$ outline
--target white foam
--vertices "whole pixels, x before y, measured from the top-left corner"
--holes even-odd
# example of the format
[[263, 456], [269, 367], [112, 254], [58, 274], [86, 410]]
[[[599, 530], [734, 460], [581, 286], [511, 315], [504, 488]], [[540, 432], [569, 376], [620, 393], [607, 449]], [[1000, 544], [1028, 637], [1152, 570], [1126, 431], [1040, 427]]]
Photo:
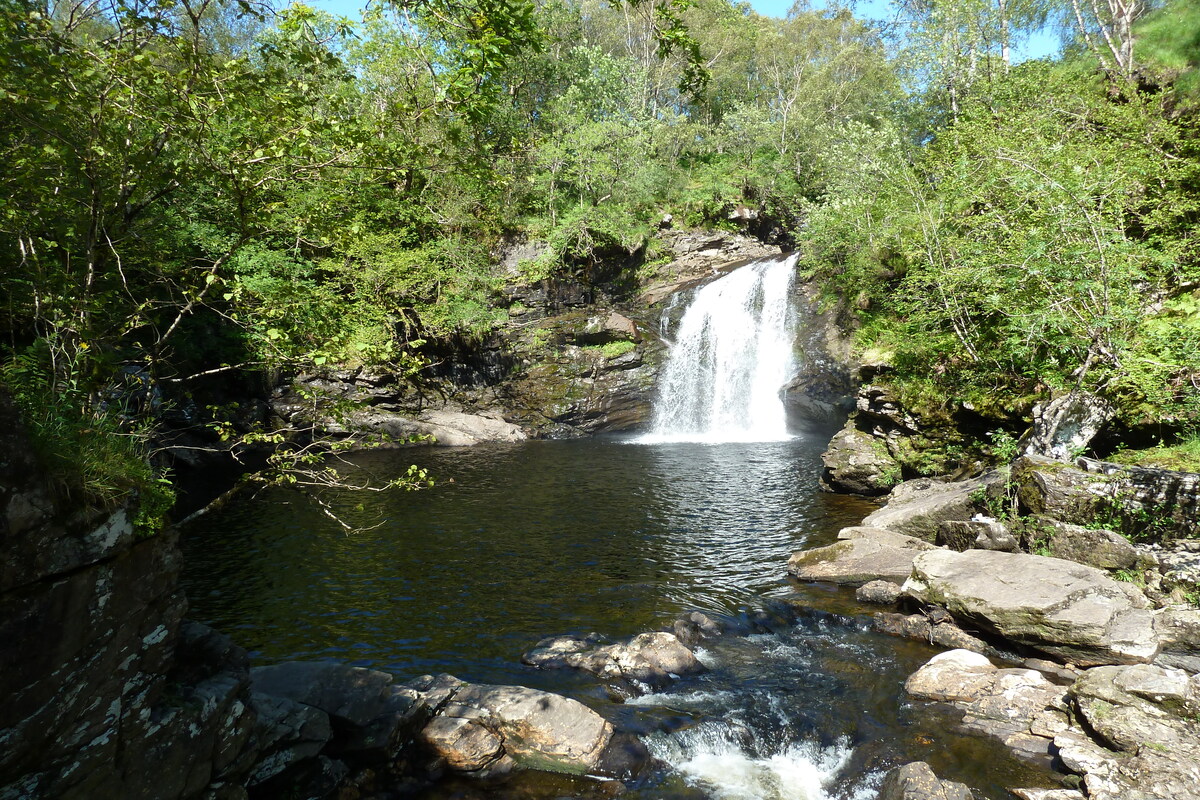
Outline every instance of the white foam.
[[643, 695], [626, 701], [625, 705], [687, 707], [698, 706], [724, 706], [730, 703], [736, 696], [732, 691], [710, 691], [698, 690], [689, 692], [669, 693], [655, 693]]
[[779, 391], [793, 375], [794, 319], [789, 305], [796, 256], [783, 259], [759, 261], [733, 271], [698, 290], [681, 319], [675, 343], [661, 375], [652, 431], [632, 441], [643, 444], [694, 442], [712, 444], [781, 441], [793, 438], [787, 431], [786, 412]]
[[687, 730], [651, 739], [648, 744], [653, 755], [671, 765], [689, 784], [704, 788], [719, 800], [830, 800], [827, 790], [837, 779], [850, 758], [852, 750], [845, 742], [826, 749], [810, 743], [792, 743], [773, 755], [756, 756], [747, 749], [745, 740], [753, 734], [748, 730], [737, 730], [721, 723], [709, 722]]

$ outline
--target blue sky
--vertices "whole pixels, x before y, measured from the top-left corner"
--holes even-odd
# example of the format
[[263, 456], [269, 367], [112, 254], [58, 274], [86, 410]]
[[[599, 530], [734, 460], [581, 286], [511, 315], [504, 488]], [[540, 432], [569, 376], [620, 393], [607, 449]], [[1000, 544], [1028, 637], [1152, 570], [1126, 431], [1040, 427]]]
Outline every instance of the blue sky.
[[[1054, 55], [1059, 50], [1058, 36], [1048, 31], [1041, 31], [1021, 46], [1014, 47], [1014, 60], [1017, 61]], [[357, 18], [365, 0], [304, 0], [307, 4], [330, 12], [336, 15]], [[892, 14], [892, 0], [858, 0], [855, 13], [862, 17], [878, 19], [888, 19]], [[783, 17], [796, 0], [750, 0], [751, 6], [760, 14], [767, 16]], [[825, 4], [820, 0], [813, 0], [813, 7], [820, 7]]]

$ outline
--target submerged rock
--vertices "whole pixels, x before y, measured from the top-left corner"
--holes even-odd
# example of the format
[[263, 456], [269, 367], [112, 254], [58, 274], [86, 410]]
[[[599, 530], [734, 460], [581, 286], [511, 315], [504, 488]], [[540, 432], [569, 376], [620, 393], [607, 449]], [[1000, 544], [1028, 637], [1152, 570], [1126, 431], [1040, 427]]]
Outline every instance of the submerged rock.
[[879, 800], [972, 800], [973, 796], [969, 788], [961, 783], [940, 780], [926, 762], [911, 762], [889, 772], [880, 787]]
[[1081, 792], [1071, 789], [1035, 789], [1013, 788], [1011, 792], [1022, 800], [1086, 800]]
[[962, 552], [939, 550], [919, 554], [913, 563], [913, 574], [903, 586], [906, 594], [921, 602], [942, 605], [955, 617], [979, 628], [1083, 666], [1148, 662], [1159, 652], [1147, 599], [1134, 585], [1116, 582], [1096, 568], [1041, 556], [977, 550]]
[[910, 639], [919, 640], [949, 648], [962, 649], [983, 654], [994, 654], [994, 649], [982, 640], [966, 632], [951, 621], [937, 621], [924, 614], [907, 615], [888, 613], [878, 613], [873, 616], [873, 628], [883, 633]]
[[865, 526], [844, 528], [838, 535], [840, 541], [828, 546], [799, 552], [789, 559], [788, 570], [795, 578], [807, 581], [825, 581], [842, 584], [861, 584], [880, 579], [902, 584], [911, 574], [913, 559], [920, 553], [934, 548], [927, 542], [882, 529]]
[[673, 623], [672, 630], [673, 634], [685, 647], [693, 648], [703, 640], [718, 637], [726, 631], [723, 623], [709, 615], [699, 611], [694, 611], [682, 616]]
[[608, 721], [581, 703], [559, 695], [523, 687], [471, 684], [448, 675], [422, 677], [409, 685], [426, 705], [435, 710], [435, 715], [420, 732], [420, 740], [440, 764], [453, 771], [480, 777], [501, 774], [520, 768], [575, 774], [593, 774], [624, 778], [636, 772], [648, 756], [637, 740], [616, 733]]
[[568, 636], [551, 637], [540, 641], [528, 652], [522, 656], [522, 663], [541, 668], [575, 668], [594, 674], [607, 681], [616, 682], [638, 693], [663, 687], [682, 676], [701, 673], [706, 670], [691, 651], [674, 634], [663, 632], [649, 632], [632, 637], [629, 641], [603, 645], [597, 636], [582, 637]]

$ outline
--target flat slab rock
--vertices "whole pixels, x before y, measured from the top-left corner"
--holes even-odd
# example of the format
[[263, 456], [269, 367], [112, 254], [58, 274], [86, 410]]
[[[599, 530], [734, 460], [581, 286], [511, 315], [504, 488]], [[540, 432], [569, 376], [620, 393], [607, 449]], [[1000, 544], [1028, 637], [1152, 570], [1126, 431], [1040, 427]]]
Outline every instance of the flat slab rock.
[[989, 485], [999, 480], [994, 472], [975, 479], [957, 482], [943, 482], [930, 479], [915, 479], [898, 485], [890, 494], [886, 505], [867, 516], [863, 521], [864, 526], [882, 528], [930, 542], [936, 542], [940, 524], [946, 521], [970, 519], [979, 510], [975, 497]]
[[916, 555], [911, 576], [904, 584], [904, 593], [920, 602], [940, 605], [961, 621], [1082, 666], [1141, 663], [1152, 661], [1160, 648], [1147, 598], [1133, 585], [1114, 581], [1099, 569], [1054, 558], [1033, 555], [979, 550], [960, 552], [937, 550]]
[[878, 580], [886, 580], [899, 584], [904, 582], [910, 575], [914, 558], [922, 552], [934, 549], [931, 543], [883, 529], [867, 526], [844, 528], [839, 534], [839, 541], [829, 546], [798, 552], [789, 559], [787, 571], [798, 579], [808, 581], [826, 581], [840, 584], [859, 585]]

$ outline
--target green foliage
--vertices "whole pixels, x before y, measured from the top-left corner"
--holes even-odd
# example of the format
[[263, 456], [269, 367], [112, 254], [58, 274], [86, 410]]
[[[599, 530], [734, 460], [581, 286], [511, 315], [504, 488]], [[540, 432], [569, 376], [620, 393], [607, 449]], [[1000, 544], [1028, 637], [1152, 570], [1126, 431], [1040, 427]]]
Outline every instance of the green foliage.
[[609, 360], [618, 358], [636, 349], [636, 345], [633, 341], [625, 340], [616, 340], [600, 345], [592, 346], [584, 349], [592, 350], [598, 353], [604, 358]]
[[51, 341], [41, 340], [0, 366], [0, 381], [12, 396], [29, 431], [36, 456], [60, 491], [71, 500], [110, 509], [132, 498], [135, 509], [133, 521], [138, 533], [156, 533], [175, 497], [169, 483], [149, 462], [151, 430], [138, 413], [137, 405], [152, 402], [146, 387], [133, 372], [129, 382], [101, 387], [91, 386], [87, 376], [90, 360], [86, 342], [70, 348]]
[[1186, 419], [1195, 414], [1195, 353], [1189, 300], [1167, 302], [1158, 313], [1146, 314], [1147, 299], [1170, 291], [1185, 269], [1193, 231], [1177, 217], [1158, 213], [1161, 207], [1188, 208], [1192, 164], [1174, 154], [1191, 151], [1190, 133], [1165, 115], [1160, 97], [1140, 97], [1114, 102], [1097, 79], [1043, 64], [1028, 64], [994, 85], [991, 98], [963, 104], [956, 123], [940, 131], [934, 143], [914, 154], [897, 137], [869, 131], [854, 132], [860, 166], [846, 168], [827, 201], [813, 208], [804, 244], [814, 257], [812, 274], [845, 295], [862, 297], [871, 343], [893, 351], [899, 383], [936, 382], [939, 394], [985, 406], [989, 396], [1020, 397], [1080, 385], [1115, 398], [1127, 420], [1152, 416]]

